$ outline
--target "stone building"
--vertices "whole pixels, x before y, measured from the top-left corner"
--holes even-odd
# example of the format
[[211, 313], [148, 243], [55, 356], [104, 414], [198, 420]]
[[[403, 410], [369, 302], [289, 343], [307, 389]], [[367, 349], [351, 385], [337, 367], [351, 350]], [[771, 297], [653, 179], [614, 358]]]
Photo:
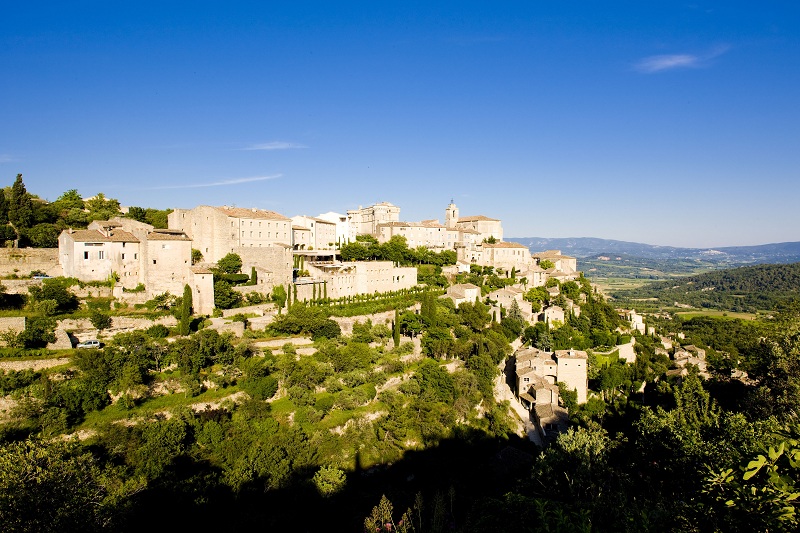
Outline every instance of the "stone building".
[[494, 237], [495, 240], [502, 241], [503, 237], [503, 233], [502, 224], [500, 220], [487, 217], [483, 215], [460, 217], [459, 210], [455, 204], [451, 202], [447, 207], [446, 212], [446, 227], [453, 229], [467, 229], [475, 231], [481, 236], [480, 241]]
[[199, 206], [192, 209], [177, 209], [168, 215], [169, 228], [183, 231], [193, 240], [193, 247], [202, 252], [204, 262], [215, 262], [238, 248], [260, 248], [278, 245], [292, 245], [292, 220], [276, 212], [252, 208]]
[[518, 396], [528, 408], [544, 403], [558, 403], [558, 382], [564, 382], [568, 389], [577, 391], [577, 403], [585, 403], [587, 399], [588, 387], [588, 356], [586, 352], [575, 350], [560, 350], [553, 352], [548, 352], [533, 348], [519, 349], [515, 354], [516, 380]]
[[382, 202], [366, 207], [360, 207], [355, 210], [348, 210], [347, 213], [349, 225], [349, 240], [354, 241], [357, 235], [367, 234], [378, 237], [378, 224], [393, 222], [399, 222], [400, 208], [388, 202]]
[[336, 298], [352, 296], [359, 294], [370, 294], [409, 289], [417, 284], [417, 270], [413, 267], [397, 267], [390, 261], [371, 261], [349, 262], [323, 261], [305, 261], [305, 267], [309, 274], [308, 283], [325, 284], [325, 290], [329, 298]]
[[335, 241], [337, 249], [355, 238], [350, 236], [350, 228], [348, 215], [334, 212], [333, 211], [321, 214], [316, 217], [316, 218], [327, 221], [335, 225]]
[[192, 271], [191, 256], [192, 242], [186, 234], [179, 230], [155, 229], [150, 225], [124, 218], [114, 218], [108, 221], [93, 221], [86, 230], [64, 230], [59, 237], [59, 257], [65, 277], [74, 277], [82, 281], [106, 281], [113, 276], [117, 278], [117, 288], [132, 289], [142, 283], [148, 298], [167, 292], [180, 296], [187, 284], [192, 288], [194, 296], [196, 313], [209, 314], [213, 309], [213, 280], [211, 276], [199, 275]]
[[393, 237], [398, 235], [406, 238], [407, 244], [410, 249], [422, 246], [431, 250], [454, 249], [458, 238], [458, 231], [450, 231], [436, 220], [426, 220], [419, 222], [395, 222], [381, 223], [377, 225], [377, 238], [380, 243], [385, 243]]
[[573, 274], [577, 273], [577, 260], [575, 257], [563, 255], [560, 250], [546, 250], [546, 251], [530, 254], [538, 266], [543, 260], [548, 260], [554, 264], [554, 270], [562, 272], [565, 274]]
[[480, 299], [481, 293], [480, 287], [470, 283], [466, 283], [462, 284], [458, 284], [448, 287], [446, 294], [441, 297], [446, 298], [451, 298], [456, 308], [464, 302], [475, 303]]
[[310, 241], [305, 248], [298, 247], [298, 243], [294, 240], [293, 244], [295, 249], [332, 250], [336, 249], [337, 237], [337, 227], [336, 223], [323, 219], [301, 215], [291, 217], [293, 228], [298, 227], [307, 228], [310, 232]]

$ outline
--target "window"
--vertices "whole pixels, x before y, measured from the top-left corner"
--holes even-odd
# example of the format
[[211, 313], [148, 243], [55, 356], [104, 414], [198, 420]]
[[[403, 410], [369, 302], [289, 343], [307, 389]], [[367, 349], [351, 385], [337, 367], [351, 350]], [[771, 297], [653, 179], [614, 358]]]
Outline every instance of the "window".
[[100, 250], [102, 251], [98, 251], [98, 259], [104, 259], [104, 251]]
[[125, 258], [125, 254], [123, 254], [125, 253], [121, 254], [121, 259], [124, 260]]
[[154, 259], [153, 262], [154, 265], [157, 264], [157, 260]]
[[84, 260], [88, 260], [89, 258], [89, 253], [90, 252], [86, 251], [84, 253]]
[[136, 253], [134, 253], [134, 259], [137, 259], [138, 258], [138, 254]]

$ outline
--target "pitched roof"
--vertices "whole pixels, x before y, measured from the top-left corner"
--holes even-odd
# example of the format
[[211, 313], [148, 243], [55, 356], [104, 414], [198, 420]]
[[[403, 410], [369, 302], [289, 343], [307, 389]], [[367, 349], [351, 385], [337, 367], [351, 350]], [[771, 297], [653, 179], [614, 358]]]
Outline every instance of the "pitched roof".
[[200, 266], [193, 266], [189, 269], [195, 274], [213, 274], [213, 273], [209, 268]]
[[555, 353], [558, 358], [583, 359], [589, 358], [587, 352], [579, 350], [569, 349], [571, 350], [557, 350]]
[[160, 241], [168, 240], [175, 241], [188, 241], [192, 240], [182, 231], [176, 230], [170, 230], [160, 229], [150, 232], [147, 236], [147, 240]]
[[486, 242], [482, 245], [487, 248], [518, 248], [527, 249], [527, 246], [520, 243], [505, 241], [500, 241], [502, 242], [497, 242], [493, 244]]
[[223, 206], [214, 208], [230, 217], [241, 218], [246, 218], [261, 219], [274, 220], [289, 221], [289, 218], [276, 212], [254, 208], [242, 208]]
[[112, 230], [107, 235], [97, 230], [79, 230], [71, 232], [65, 230], [75, 242], [141, 242], [132, 234], [122, 230]]
[[483, 215], [478, 215], [476, 216], [461, 217], [458, 219], [458, 223], [464, 222], [485, 221], [495, 221], [499, 222], [500, 220], [487, 217]]

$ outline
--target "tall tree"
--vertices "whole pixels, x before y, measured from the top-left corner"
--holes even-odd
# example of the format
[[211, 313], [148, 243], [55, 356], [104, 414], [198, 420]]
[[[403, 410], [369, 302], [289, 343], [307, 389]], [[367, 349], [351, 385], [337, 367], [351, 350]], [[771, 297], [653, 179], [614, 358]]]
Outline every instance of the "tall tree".
[[18, 174], [14, 183], [11, 189], [11, 196], [8, 208], [8, 216], [9, 220], [18, 230], [31, 227], [34, 215], [32, 199], [26, 189], [22, 178], [22, 174]]
[[0, 224], [8, 224], [8, 202], [4, 193], [1, 189], [0, 192]]
[[190, 286], [187, 283], [184, 287], [183, 295], [181, 305], [181, 314], [179, 326], [179, 334], [184, 336], [189, 334], [191, 318], [193, 310], [192, 307], [192, 291]]

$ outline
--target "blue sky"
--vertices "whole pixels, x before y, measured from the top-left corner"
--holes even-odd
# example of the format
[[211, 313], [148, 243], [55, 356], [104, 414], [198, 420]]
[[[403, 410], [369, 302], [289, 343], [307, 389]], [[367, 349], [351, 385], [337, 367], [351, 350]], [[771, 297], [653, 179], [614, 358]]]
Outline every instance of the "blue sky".
[[400, 206], [402, 220], [441, 218], [452, 197], [465, 215], [482, 214], [503, 219], [506, 237], [600, 237], [676, 246], [724, 246], [800, 240], [800, 8], [793, 2], [530, 2], [36, 2], [0, 3], [0, 184], [8, 185], [22, 172], [28, 190], [52, 201], [70, 187], [87, 197], [101, 191], [127, 205], [162, 208], [228, 204], [277, 210], [287, 216], [345, 210], [383, 200]]

